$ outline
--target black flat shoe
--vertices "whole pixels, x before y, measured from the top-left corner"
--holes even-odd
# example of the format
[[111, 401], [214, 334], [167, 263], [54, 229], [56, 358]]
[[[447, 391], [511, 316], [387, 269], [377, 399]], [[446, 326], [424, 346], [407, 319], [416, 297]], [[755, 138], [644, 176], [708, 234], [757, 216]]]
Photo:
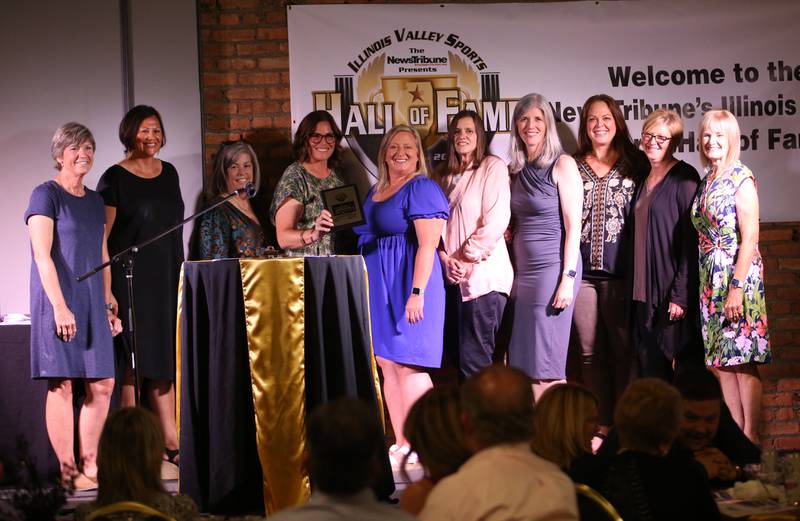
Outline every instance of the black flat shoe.
[[179, 449], [173, 449], [165, 448], [165, 456], [166, 456], [165, 460], [179, 467]]

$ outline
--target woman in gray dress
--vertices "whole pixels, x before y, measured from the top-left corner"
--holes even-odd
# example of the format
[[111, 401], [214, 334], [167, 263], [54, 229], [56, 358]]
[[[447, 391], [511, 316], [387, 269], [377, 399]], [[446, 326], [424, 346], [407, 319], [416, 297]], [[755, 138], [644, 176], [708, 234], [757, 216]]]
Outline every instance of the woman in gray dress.
[[515, 109], [512, 133], [510, 173], [512, 171], [511, 202], [515, 275], [511, 297], [513, 308], [513, 321], [508, 363], [526, 372], [532, 379], [535, 400], [551, 384], [564, 381], [573, 304], [578, 288], [574, 281], [581, 278], [581, 261], [579, 251], [582, 185], [575, 161], [563, 152], [556, 129], [554, 116], [548, 100], [538, 94], [530, 94], [520, 99]]
[[[83, 180], [93, 164], [95, 141], [89, 129], [77, 123], [67, 123], [57, 130], [52, 140], [51, 151], [58, 172], [54, 179], [37, 186], [34, 190], [24, 217], [29, 231], [33, 259], [30, 278], [31, 320], [31, 370], [33, 379], [48, 379], [45, 412], [45, 422], [49, 438], [60, 465], [62, 480], [78, 489], [96, 488], [96, 456], [99, 436], [107, 414], [114, 383], [114, 359], [112, 336], [121, 332], [121, 323], [104, 300], [104, 278], [98, 275], [78, 283], [75, 278], [109, 258], [104, 239], [104, 210], [101, 196], [83, 185]], [[82, 379], [86, 392], [79, 419], [80, 463], [74, 457], [73, 380]]]

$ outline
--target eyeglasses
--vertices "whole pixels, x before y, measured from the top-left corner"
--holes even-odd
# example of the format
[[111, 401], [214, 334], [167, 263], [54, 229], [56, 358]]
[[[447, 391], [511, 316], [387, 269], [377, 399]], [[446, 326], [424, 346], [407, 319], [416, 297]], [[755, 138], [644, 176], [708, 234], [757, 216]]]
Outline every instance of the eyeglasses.
[[673, 138], [654, 134], [647, 132], [643, 132], [642, 137], [642, 141], [650, 141], [655, 140], [658, 145], [662, 145]]
[[309, 141], [313, 144], [318, 144], [324, 139], [327, 144], [333, 144], [337, 141], [335, 135], [331, 134], [325, 134], [313, 133], [309, 135]]

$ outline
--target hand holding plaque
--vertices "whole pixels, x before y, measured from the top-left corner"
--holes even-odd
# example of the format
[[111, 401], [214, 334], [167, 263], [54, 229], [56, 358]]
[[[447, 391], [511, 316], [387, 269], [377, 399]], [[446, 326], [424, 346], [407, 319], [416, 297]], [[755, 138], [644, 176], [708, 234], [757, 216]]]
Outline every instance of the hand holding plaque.
[[334, 222], [333, 230], [339, 230], [349, 228], [361, 224], [365, 222], [360, 198], [355, 184], [350, 184], [343, 186], [321, 191], [321, 195], [324, 208], [330, 212]]

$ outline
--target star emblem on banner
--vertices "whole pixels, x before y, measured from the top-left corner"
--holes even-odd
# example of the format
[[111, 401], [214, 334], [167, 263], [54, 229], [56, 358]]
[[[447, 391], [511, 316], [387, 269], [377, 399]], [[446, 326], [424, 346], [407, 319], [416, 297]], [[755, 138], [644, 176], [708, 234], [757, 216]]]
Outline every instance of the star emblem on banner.
[[419, 85], [416, 85], [414, 91], [409, 91], [409, 94], [411, 94], [413, 98], [411, 102], [418, 101], [422, 102], [423, 100], [422, 96], [422, 92], [420, 89]]

